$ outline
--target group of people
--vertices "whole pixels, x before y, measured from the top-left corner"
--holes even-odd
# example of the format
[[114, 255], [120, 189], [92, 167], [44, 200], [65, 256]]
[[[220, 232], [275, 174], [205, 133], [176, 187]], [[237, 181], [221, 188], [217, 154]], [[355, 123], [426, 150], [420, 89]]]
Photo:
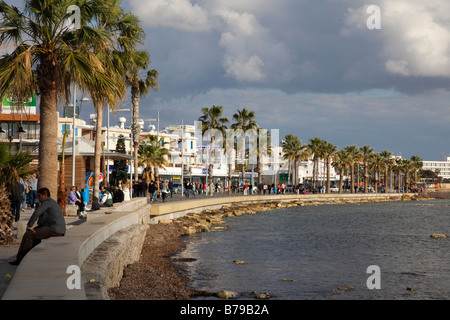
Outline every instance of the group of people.
[[78, 186], [72, 186], [68, 196], [67, 204], [72, 205], [77, 205], [78, 207], [79, 214], [80, 218], [82, 217], [86, 217], [86, 207], [81, 191]]
[[37, 189], [38, 179], [35, 173], [30, 178], [25, 180], [21, 178], [13, 183], [10, 188], [9, 198], [11, 205], [11, 211], [15, 221], [19, 221], [21, 212], [25, 211], [28, 207], [29, 208], [33, 209], [37, 200]]

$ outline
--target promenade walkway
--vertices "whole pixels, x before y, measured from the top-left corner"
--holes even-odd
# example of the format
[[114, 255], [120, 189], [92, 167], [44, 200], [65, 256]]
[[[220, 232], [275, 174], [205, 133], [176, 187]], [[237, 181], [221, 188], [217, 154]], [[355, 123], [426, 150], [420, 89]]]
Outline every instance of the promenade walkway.
[[[237, 202], [252, 202], [276, 200], [283, 201], [303, 200], [308, 201], [328, 201], [339, 198], [356, 199], [362, 198], [383, 200], [388, 198], [401, 199], [402, 194], [348, 194], [340, 195], [336, 194], [300, 195], [293, 194], [283, 195], [259, 195], [245, 196], [241, 193], [237, 193], [230, 196], [226, 193], [219, 193], [211, 197], [207, 195], [197, 195], [195, 199], [183, 197], [179, 194], [169, 199], [164, 204], [159, 200], [151, 205], [147, 203], [147, 198], [135, 198], [130, 202], [115, 204], [113, 208], [105, 208], [88, 214], [88, 221], [75, 218], [66, 218], [67, 232], [64, 237], [51, 238], [43, 241], [29, 252], [19, 266], [9, 266], [8, 261], [14, 260], [19, 245], [5, 246], [0, 246], [0, 296], [2, 300], [83, 300], [87, 299], [86, 293], [83, 286], [79, 289], [68, 289], [67, 280], [70, 275], [66, 269], [70, 266], [82, 266], [88, 256], [104, 241], [119, 231], [134, 225], [153, 223], [182, 216], [188, 212], [200, 211], [206, 208], [213, 208]], [[27, 220], [32, 212], [27, 212], [20, 220]]]

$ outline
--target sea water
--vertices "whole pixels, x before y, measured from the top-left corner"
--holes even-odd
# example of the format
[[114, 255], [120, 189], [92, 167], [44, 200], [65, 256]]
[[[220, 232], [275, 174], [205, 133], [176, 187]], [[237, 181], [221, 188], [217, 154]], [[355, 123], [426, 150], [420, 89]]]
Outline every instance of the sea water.
[[[191, 281], [191, 287], [213, 293], [223, 290], [230, 290], [239, 293], [238, 299], [253, 299], [251, 292], [268, 292], [273, 299], [288, 300], [335, 299], [450, 299], [450, 238], [432, 239], [431, 234], [450, 234], [450, 200], [428, 200], [424, 201], [412, 201], [346, 204], [294, 207], [229, 218], [224, 225], [230, 226], [224, 231], [202, 233], [186, 237], [185, 249], [178, 254], [178, 258], [191, 258], [182, 264]], [[367, 284], [376, 281], [379, 288], [372, 288]], [[379, 273], [371, 270], [369, 266], [378, 266]], [[235, 264], [235, 260], [242, 260], [244, 264]], [[215, 299], [202, 297], [198, 299]]]

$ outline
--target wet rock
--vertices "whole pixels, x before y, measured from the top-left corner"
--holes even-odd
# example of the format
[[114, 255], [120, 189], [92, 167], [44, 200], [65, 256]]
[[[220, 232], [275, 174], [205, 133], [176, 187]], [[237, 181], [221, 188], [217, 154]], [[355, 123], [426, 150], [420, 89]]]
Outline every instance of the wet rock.
[[448, 238], [448, 236], [444, 234], [433, 234], [429, 237], [436, 239], [437, 238]]
[[352, 286], [342, 286], [338, 288], [332, 291], [335, 291], [333, 292], [340, 291], [347, 291], [354, 290], [354, 287]]
[[219, 298], [224, 299], [230, 299], [234, 298], [238, 296], [238, 293], [234, 292], [235, 291], [226, 290], [222, 290], [216, 294]]

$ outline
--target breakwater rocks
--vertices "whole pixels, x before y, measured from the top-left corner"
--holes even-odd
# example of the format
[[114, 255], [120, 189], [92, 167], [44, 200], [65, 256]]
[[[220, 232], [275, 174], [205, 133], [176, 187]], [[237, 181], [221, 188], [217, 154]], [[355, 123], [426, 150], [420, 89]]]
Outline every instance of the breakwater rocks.
[[[401, 199], [397, 198], [341, 198], [338, 197], [334, 198], [326, 198], [315, 200], [274, 200], [263, 202], [236, 202], [229, 205], [225, 205], [218, 209], [207, 209], [201, 212], [187, 213], [184, 217], [174, 220], [174, 222], [181, 223], [187, 234], [192, 234], [204, 232], [217, 231], [225, 230], [229, 226], [219, 226], [225, 223], [224, 218], [244, 215], [249, 214], [253, 214], [270, 210], [281, 209], [293, 207], [316, 206], [330, 204], [341, 204], [362, 203], [388, 201], [397, 201]], [[401, 200], [405, 201], [414, 200], [418, 200], [417, 196], [403, 195]], [[168, 223], [173, 222], [172, 220], [160, 220], [159, 223]]]

